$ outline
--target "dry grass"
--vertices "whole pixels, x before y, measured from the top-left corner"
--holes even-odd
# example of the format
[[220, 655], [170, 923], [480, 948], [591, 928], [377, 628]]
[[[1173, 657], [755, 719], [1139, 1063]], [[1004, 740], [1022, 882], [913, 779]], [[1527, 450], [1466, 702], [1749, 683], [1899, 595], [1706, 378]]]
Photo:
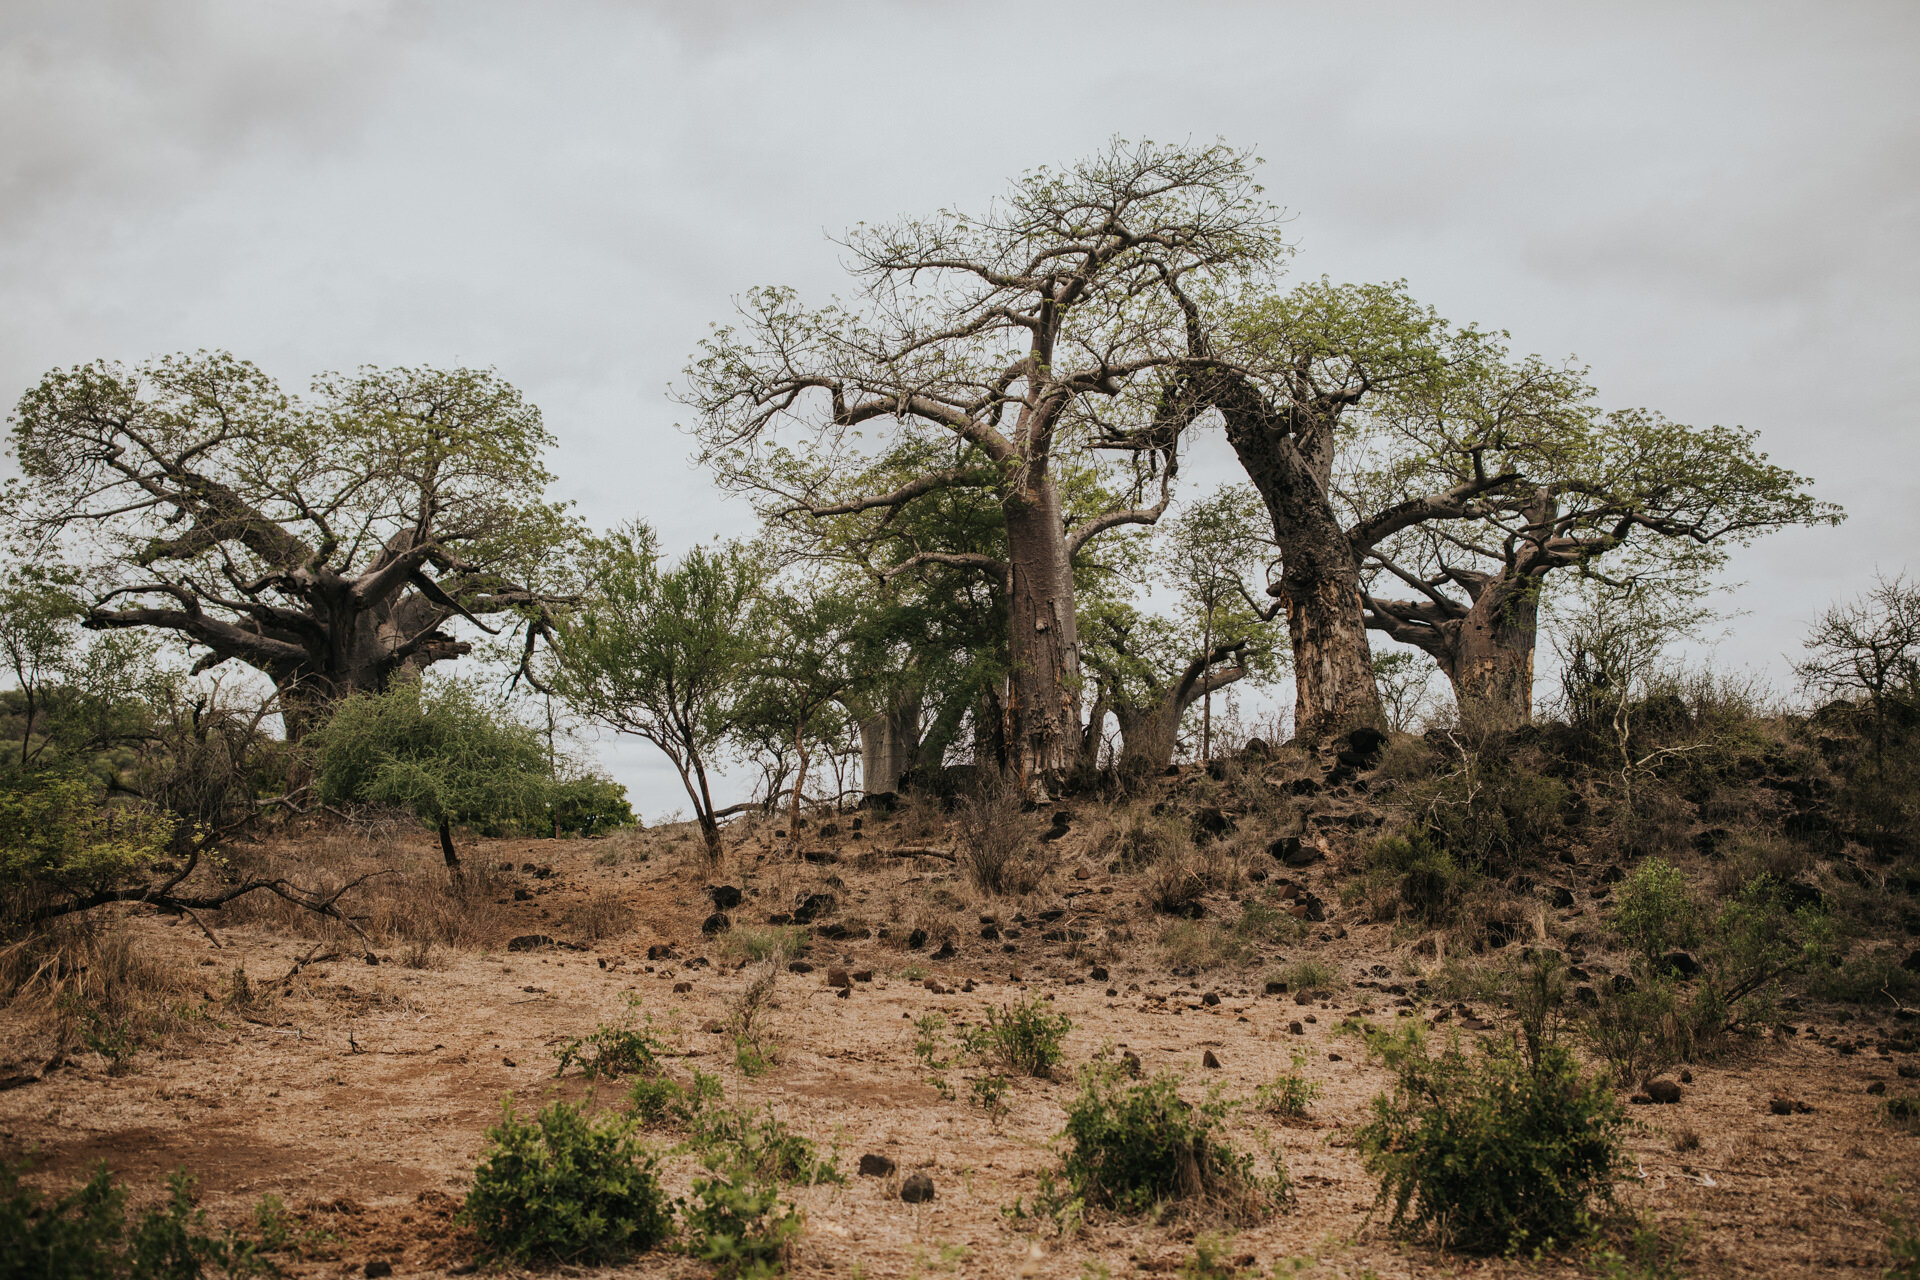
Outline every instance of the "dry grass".
[[1045, 876], [1047, 865], [1014, 792], [1006, 786], [985, 786], [963, 797], [956, 808], [955, 854], [959, 865], [975, 888], [987, 895], [1017, 895], [1032, 892]]
[[103, 1058], [114, 1075], [125, 1069], [136, 1049], [162, 1043], [194, 1021], [199, 1009], [197, 985], [188, 974], [158, 962], [113, 909], [51, 922], [0, 948], [0, 994], [9, 1021], [8, 1056], [45, 1058], [57, 1052], [93, 1051]]
[[636, 921], [635, 914], [620, 893], [612, 888], [603, 886], [592, 891], [587, 900], [568, 909], [563, 918], [566, 925], [578, 939], [595, 942], [620, 937], [631, 931]]

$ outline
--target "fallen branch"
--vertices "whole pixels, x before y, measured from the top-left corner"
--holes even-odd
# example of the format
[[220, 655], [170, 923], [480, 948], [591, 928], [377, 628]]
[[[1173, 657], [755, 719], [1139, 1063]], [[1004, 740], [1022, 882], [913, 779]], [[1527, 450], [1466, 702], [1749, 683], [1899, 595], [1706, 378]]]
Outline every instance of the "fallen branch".
[[939, 849], [919, 847], [902, 847], [893, 849], [880, 849], [874, 851], [886, 856], [905, 857], [932, 857], [952, 863], [957, 861], [956, 856], [953, 852]]
[[31, 1072], [12, 1075], [0, 1079], [0, 1091], [6, 1091], [39, 1081], [66, 1061], [66, 1050], [63, 1046], [54, 1051], [51, 1057], [37, 1069]]
[[112, 903], [146, 904], [169, 914], [193, 917], [195, 910], [216, 910], [245, 895], [264, 890], [296, 905], [335, 920], [349, 927], [366, 945], [365, 955], [372, 955], [372, 941], [362, 928], [337, 907], [339, 897], [375, 877], [398, 874], [397, 870], [383, 869], [355, 878], [330, 893], [304, 888], [282, 879], [254, 880], [212, 894], [191, 896], [171, 892], [184, 877], [184, 871], [161, 885], [132, 889], [104, 890], [65, 902], [50, 904], [28, 915], [24, 923], [29, 926], [63, 916], [81, 913]]
[[330, 950], [324, 955], [315, 956], [326, 943], [324, 941], [315, 943], [306, 955], [295, 961], [287, 973], [274, 985], [284, 986], [292, 981], [302, 967], [310, 963], [322, 962], [339, 958], [338, 953]]

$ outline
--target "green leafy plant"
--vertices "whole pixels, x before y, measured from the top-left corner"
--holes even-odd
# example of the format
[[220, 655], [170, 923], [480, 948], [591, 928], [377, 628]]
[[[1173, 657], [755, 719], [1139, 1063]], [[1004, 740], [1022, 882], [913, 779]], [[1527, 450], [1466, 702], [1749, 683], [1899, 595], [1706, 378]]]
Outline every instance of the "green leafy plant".
[[1080, 1072], [1080, 1093], [1068, 1108], [1063, 1133], [1066, 1151], [1059, 1173], [1042, 1177], [1041, 1204], [1062, 1217], [1091, 1208], [1138, 1215], [1170, 1201], [1212, 1201], [1232, 1212], [1248, 1212], [1281, 1199], [1285, 1193], [1284, 1173], [1276, 1162], [1276, 1177], [1264, 1181], [1254, 1174], [1252, 1157], [1236, 1152], [1219, 1134], [1233, 1106], [1214, 1095], [1195, 1105], [1179, 1097], [1176, 1078], [1166, 1073], [1136, 1084], [1112, 1063], [1094, 1062]]
[[1299, 961], [1284, 969], [1284, 980], [1289, 983], [1290, 989], [1297, 991], [1330, 991], [1339, 987], [1341, 982], [1338, 972], [1329, 964], [1320, 960], [1309, 959]]
[[723, 1095], [719, 1077], [695, 1069], [690, 1084], [684, 1085], [664, 1074], [638, 1077], [630, 1087], [627, 1097], [636, 1119], [647, 1124], [690, 1125], [698, 1114]]
[[1884, 1273], [1887, 1280], [1920, 1280], [1920, 1230], [1915, 1224], [1899, 1214], [1889, 1213], [1882, 1220], [1890, 1232], [1887, 1245], [1894, 1262]]
[[1049, 1013], [1043, 1001], [1037, 997], [1028, 1001], [987, 1009], [987, 1025], [980, 1029], [973, 1043], [983, 1057], [999, 1062], [1010, 1072], [1037, 1077], [1047, 1077], [1063, 1056], [1062, 1040], [1072, 1024], [1066, 1015]]
[[488, 1148], [475, 1174], [459, 1219], [472, 1228], [489, 1255], [521, 1262], [536, 1260], [577, 1261], [618, 1259], [648, 1248], [672, 1232], [672, 1209], [655, 1173], [657, 1157], [634, 1136], [631, 1122], [608, 1116], [590, 1118], [582, 1107], [555, 1100], [529, 1124], [516, 1115], [511, 1094], [503, 1100], [501, 1123], [488, 1130]]
[[1293, 1070], [1278, 1075], [1271, 1081], [1258, 1087], [1255, 1092], [1256, 1103], [1262, 1111], [1286, 1119], [1301, 1119], [1308, 1115], [1312, 1103], [1323, 1091], [1323, 1086], [1304, 1077], [1300, 1071], [1306, 1060], [1306, 1053], [1296, 1050], [1292, 1056]]
[[995, 1073], [973, 1079], [971, 1086], [972, 1101], [987, 1112], [996, 1123], [1009, 1112], [1010, 1083], [1005, 1076]]
[[812, 1184], [845, 1182], [832, 1155], [822, 1155], [811, 1140], [793, 1132], [768, 1108], [761, 1112], [704, 1106], [691, 1115], [686, 1147], [695, 1153], [707, 1168], [752, 1181]]
[[1194, 1239], [1194, 1253], [1182, 1262], [1176, 1274], [1183, 1280], [1232, 1280], [1240, 1271], [1227, 1253], [1228, 1241], [1213, 1233], [1205, 1233]]
[[577, 1063], [583, 1076], [590, 1080], [602, 1077], [616, 1079], [634, 1075], [655, 1076], [659, 1074], [664, 1048], [652, 1031], [650, 1024], [643, 1028], [624, 1025], [602, 1024], [586, 1036], [573, 1039], [556, 1051], [557, 1066], [555, 1076], [560, 1076]]
[[780, 1200], [777, 1187], [720, 1177], [694, 1179], [684, 1219], [687, 1253], [714, 1268], [716, 1274], [728, 1280], [756, 1280], [781, 1274], [789, 1245], [804, 1230], [801, 1216], [791, 1203]]
[[1369, 1036], [1369, 1050], [1394, 1070], [1395, 1086], [1372, 1101], [1372, 1119], [1357, 1135], [1367, 1168], [1380, 1179], [1379, 1203], [1390, 1206], [1393, 1227], [1431, 1234], [1444, 1246], [1473, 1252], [1502, 1253], [1572, 1244], [1592, 1234], [1591, 1205], [1609, 1202], [1623, 1121], [1617, 1102], [1603, 1082], [1583, 1074], [1571, 1053], [1560, 1044], [1543, 1044], [1534, 1064], [1512, 1044], [1496, 1043], [1475, 1054], [1454, 1041], [1435, 1054], [1418, 1026]]
[[1698, 914], [1688, 897], [1683, 875], [1664, 859], [1653, 857], [1644, 860], [1619, 884], [1613, 922], [1628, 945], [1650, 970], [1659, 966], [1664, 955], [1672, 948], [1692, 945], [1695, 939], [1694, 924]]
[[211, 1271], [231, 1279], [278, 1273], [261, 1252], [278, 1246], [275, 1241], [251, 1239], [230, 1228], [214, 1232], [206, 1213], [194, 1204], [194, 1180], [182, 1170], [168, 1176], [166, 1199], [128, 1223], [125, 1193], [102, 1162], [87, 1181], [52, 1199], [19, 1180], [28, 1165], [0, 1164], [0, 1274], [9, 1277], [58, 1277], [76, 1280], [195, 1280]]

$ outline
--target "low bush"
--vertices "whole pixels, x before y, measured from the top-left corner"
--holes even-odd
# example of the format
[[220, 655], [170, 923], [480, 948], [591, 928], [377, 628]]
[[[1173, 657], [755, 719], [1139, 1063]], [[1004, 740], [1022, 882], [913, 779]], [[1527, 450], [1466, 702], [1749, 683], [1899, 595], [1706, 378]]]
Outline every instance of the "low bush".
[[617, 1079], [633, 1075], [658, 1075], [664, 1048], [649, 1028], [639, 1028], [623, 1025], [602, 1024], [587, 1036], [575, 1038], [554, 1052], [558, 1063], [555, 1075], [560, 1076], [577, 1063], [583, 1076], [590, 1080], [601, 1077]]
[[1230, 931], [1210, 922], [1183, 920], [1170, 921], [1161, 932], [1159, 943], [1162, 955], [1172, 969], [1210, 970], [1246, 961], [1249, 948], [1246, 939], [1236, 931]]
[[805, 953], [811, 937], [803, 926], [770, 926], [760, 927], [736, 925], [721, 934], [718, 940], [721, 954], [729, 960], [753, 963], [775, 962], [783, 964]]
[[769, 1107], [758, 1112], [703, 1105], [692, 1111], [688, 1121], [689, 1133], [686, 1144], [709, 1170], [726, 1172], [730, 1177], [756, 1182], [800, 1183], [807, 1185], [845, 1182], [832, 1154], [822, 1155], [813, 1141], [788, 1129]]
[[27, 1166], [0, 1163], [0, 1276], [69, 1280], [196, 1280], [210, 1273], [231, 1278], [277, 1274], [277, 1268], [261, 1254], [276, 1242], [251, 1239], [229, 1228], [214, 1232], [205, 1211], [194, 1206], [194, 1180], [182, 1170], [169, 1176], [165, 1200], [128, 1221], [124, 1192], [102, 1162], [88, 1181], [52, 1199], [19, 1180]]
[[1045, 1002], [1036, 997], [1026, 1002], [987, 1009], [987, 1024], [975, 1033], [974, 1047], [984, 1057], [997, 1062], [1015, 1074], [1047, 1078], [1063, 1056], [1062, 1042], [1072, 1023], [1066, 1015], [1049, 1013]]
[[1392, 1227], [1433, 1236], [1442, 1247], [1495, 1254], [1563, 1247], [1591, 1235], [1593, 1207], [1610, 1202], [1624, 1117], [1606, 1084], [1582, 1073], [1572, 1054], [1560, 1044], [1543, 1044], [1533, 1062], [1510, 1044], [1492, 1044], [1475, 1054], [1454, 1041], [1435, 1054], [1416, 1026], [1400, 1032], [1369, 1035], [1369, 1050], [1394, 1070], [1393, 1090], [1373, 1099], [1372, 1118], [1357, 1135], [1367, 1168], [1381, 1180], [1378, 1203], [1389, 1205]]
[[1034, 833], [1028, 830], [1017, 793], [1008, 785], [996, 783], [979, 787], [961, 798], [955, 810], [955, 843], [957, 863], [977, 890], [986, 895], [1023, 894], [1035, 889], [1045, 872], [1045, 863], [1038, 851]]
[[1194, 1105], [1179, 1097], [1176, 1078], [1165, 1073], [1141, 1083], [1130, 1082], [1119, 1066], [1097, 1061], [1081, 1071], [1081, 1092], [1069, 1106], [1064, 1131], [1066, 1153], [1058, 1175], [1043, 1175], [1041, 1204], [1061, 1215], [1090, 1209], [1140, 1215], [1168, 1202], [1205, 1202], [1244, 1217], [1285, 1197], [1285, 1179], [1276, 1157], [1275, 1177], [1263, 1179], [1255, 1175], [1252, 1157], [1236, 1152], [1220, 1135], [1232, 1105], [1214, 1096]]
[[722, 1280], [754, 1280], [779, 1274], [793, 1239], [803, 1230], [802, 1218], [792, 1204], [780, 1200], [777, 1187], [716, 1177], [693, 1179], [684, 1221], [687, 1253], [711, 1267]]
[[1431, 924], [1445, 924], [1451, 920], [1455, 909], [1478, 877], [1464, 869], [1421, 828], [1413, 828], [1405, 835], [1390, 837], [1375, 844], [1369, 861], [1374, 870], [1392, 878], [1400, 912]]
[[1284, 1119], [1302, 1119], [1308, 1116], [1312, 1103], [1323, 1091], [1323, 1086], [1304, 1077], [1300, 1071], [1307, 1058], [1303, 1051], [1296, 1051], [1292, 1058], [1292, 1070], [1278, 1075], [1272, 1080], [1258, 1087], [1255, 1092], [1256, 1105], [1263, 1111]]
[[487, 1131], [488, 1145], [458, 1218], [472, 1229], [490, 1256], [517, 1262], [542, 1261], [578, 1262], [615, 1260], [646, 1249], [672, 1233], [672, 1207], [656, 1176], [657, 1157], [636, 1138], [631, 1123], [609, 1116], [590, 1118], [582, 1106], [555, 1100], [529, 1124], [517, 1116], [510, 1093], [503, 1102], [501, 1122]]
[[1337, 971], [1330, 964], [1319, 960], [1309, 959], [1296, 962], [1282, 970], [1283, 979], [1293, 991], [1332, 991], [1344, 985]]
[[1651, 857], [1642, 861], [1620, 884], [1616, 897], [1613, 922], [1628, 946], [1649, 969], [1656, 968], [1670, 949], [1694, 945], [1696, 940], [1694, 924], [1698, 913], [1687, 895], [1685, 877], [1665, 859]]
[[626, 1098], [637, 1120], [645, 1124], [664, 1124], [685, 1127], [693, 1123], [696, 1116], [723, 1095], [719, 1077], [695, 1069], [690, 1084], [684, 1085], [664, 1074], [640, 1076], [630, 1088]]

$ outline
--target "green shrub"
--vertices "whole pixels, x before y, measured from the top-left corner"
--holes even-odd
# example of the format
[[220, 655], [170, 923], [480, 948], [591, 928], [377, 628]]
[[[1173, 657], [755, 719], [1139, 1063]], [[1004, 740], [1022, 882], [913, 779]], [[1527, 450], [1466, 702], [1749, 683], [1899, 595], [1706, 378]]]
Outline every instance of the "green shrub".
[[1432, 924], [1446, 923], [1478, 877], [1460, 867], [1449, 852], [1435, 843], [1428, 831], [1417, 827], [1402, 835], [1383, 839], [1374, 846], [1369, 860], [1372, 867], [1391, 876], [1402, 911]]
[[1235, 1152], [1219, 1135], [1232, 1105], [1214, 1096], [1194, 1105], [1179, 1097], [1176, 1077], [1163, 1073], [1146, 1082], [1133, 1083], [1113, 1064], [1096, 1062], [1081, 1071], [1079, 1095], [1069, 1106], [1062, 1136], [1068, 1144], [1057, 1183], [1051, 1174], [1043, 1178], [1042, 1203], [1059, 1213], [1078, 1206], [1132, 1214], [1144, 1213], [1165, 1202], [1212, 1200], [1231, 1210], [1250, 1210], [1284, 1195], [1284, 1174], [1263, 1181], [1254, 1174], [1252, 1157]]
[[1049, 1014], [1044, 1002], [1037, 997], [1025, 1002], [987, 1009], [988, 1024], [977, 1033], [976, 1044], [983, 1056], [999, 1062], [1011, 1073], [1046, 1078], [1063, 1056], [1062, 1041], [1072, 1024], [1064, 1014]]
[[1258, 1087], [1255, 1092], [1256, 1105], [1267, 1113], [1287, 1119], [1298, 1119], [1307, 1117], [1312, 1103], [1323, 1091], [1323, 1086], [1302, 1076], [1299, 1071], [1306, 1061], [1306, 1053], [1296, 1050], [1292, 1057], [1293, 1070], [1278, 1075], [1271, 1081]]
[[21, 777], [0, 786], [0, 883], [71, 895], [109, 887], [145, 870], [168, 851], [173, 835], [174, 819], [142, 809], [102, 805], [99, 786], [78, 774], [43, 773]]
[[1913, 1134], [1920, 1134], [1920, 1096], [1912, 1096], [1890, 1097], [1879, 1108], [1882, 1118], [1888, 1125]]
[[1305, 932], [1305, 924], [1270, 902], [1250, 897], [1243, 902], [1242, 913], [1233, 926], [1233, 934], [1249, 943], [1268, 944], [1298, 940]]
[[1657, 967], [1663, 956], [1672, 948], [1693, 945], [1696, 939], [1694, 924], [1698, 913], [1687, 896], [1685, 879], [1677, 869], [1663, 859], [1652, 857], [1643, 860], [1621, 881], [1616, 896], [1613, 922], [1627, 944], [1650, 970]]
[[555, 1052], [558, 1063], [555, 1076], [563, 1075], [569, 1067], [577, 1063], [583, 1075], [589, 1080], [604, 1077], [615, 1079], [633, 1075], [653, 1076], [659, 1073], [663, 1047], [649, 1028], [602, 1024], [589, 1035], [573, 1039]]
[[1329, 964], [1319, 960], [1310, 959], [1297, 962], [1281, 970], [1292, 991], [1330, 991], [1342, 985], [1338, 972]]
[[251, 1240], [230, 1229], [211, 1235], [206, 1212], [194, 1206], [193, 1179], [181, 1170], [169, 1176], [166, 1200], [128, 1224], [124, 1193], [102, 1162], [88, 1181], [51, 1200], [19, 1180], [27, 1165], [0, 1164], [0, 1276], [68, 1280], [195, 1280], [211, 1271], [232, 1278], [278, 1273], [260, 1252], [275, 1243]]
[[1248, 945], [1243, 935], [1223, 928], [1213, 922], [1182, 919], [1169, 922], [1161, 932], [1159, 943], [1165, 962], [1174, 969], [1210, 970], [1245, 961], [1248, 957]]
[[1570, 1052], [1558, 1044], [1543, 1045], [1533, 1065], [1511, 1044], [1495, 1044], [1474, 1055], [1454, 1042], [1435, 1055], [1415, 1026], [1397, 1034], [1377, 1033], [1369, 1037], [1369, 1049], [1392, 1068], [1397, 1079], [1391, 1092], [1374, 1098], [1371, 1121], [1357, 1135], [1365, 1164], [1380, 1180], [1379, 1203], [1392, 1205], [1392, 1226], [1433, 1235], [1441, 1245], [1473, 1252], [1506, 1253], [1563, 1246], [1586, 1238], [1592, 1230], [1591, 1205], [1609, 1202], [1623, 1119], [1613, 1095], [1601, 1081], [1583, 1075]]
[[773, 926], [759, 927], [736, 925], [720, 935], [718, 941], [721, 954], [731, 960], [758, 963], [773, 961], [783, 963], [804, 954], [810, 941], [809, 931], [803, 926]]
[[690, 1125], [697, 1115], [723, 1095], [719, 1077], [694, 1069], [691, 1085], [683, 1085], [664, 1074], [640, 1076], [630, 1088], [627, 1097], [636, 1119], [645, 1124], [670, 1124], [684, 1127]]
[[605, 1116], [590, 1120], [583, 1107], [557, 1101], [543, 1109], [532, 1124], [520, 1121], [508, 1094], [500, 1123], [488, 1131], [489, 1147], [476, 1171], [460, 1216], [492, 1256], [518, 1262], [612, 1260], [649, 1248], [672, 1231], [672, 1208], [656, 1176], [656, 1157], [632, 1133], [632, 1122]]
[[777, 1187], [718, 1178], [692, 1180], [692, 1199], [684, 1213], [688, 1254], [713, 1267], [717, 1275], [728, 1280], [755, 1280], [780, 1274], [789, 1245], [802, 1231], [802, 1219], [791, 1203], [780, 1201]]
[[814, 1142], [790, 1130], [768, 1107], [762, 1112], [703, 1106], [690, 1115], [687, 1145], [708, 1169], [726, 1172], [730, 1177], [752, 1181], [812, 1184], [845, 1182], [832, 1155], [822, 1156]]
[[547, 808], [553, 834], [572, 833], [591, 835], [636, 824], [624, 786], [600, 775], [582, 775], [554, 782], [548, 789]]

